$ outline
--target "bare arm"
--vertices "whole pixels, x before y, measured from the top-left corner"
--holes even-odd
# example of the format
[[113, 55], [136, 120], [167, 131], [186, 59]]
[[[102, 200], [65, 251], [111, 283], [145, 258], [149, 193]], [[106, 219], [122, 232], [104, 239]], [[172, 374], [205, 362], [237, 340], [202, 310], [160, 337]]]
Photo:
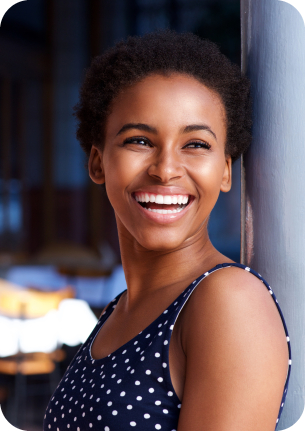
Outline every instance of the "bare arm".
[[181, 341], [186, 357], [186, 375], [178, 431], [274, 431], [282, 397], [288, 366], [288, 350], [283, 326], [277, 309], [265, 286], [252, 275], [237, 268], [228, 268], [217, 272], [208, 277], [197, 288], [191, 297], [182, 317], [183, 321]]

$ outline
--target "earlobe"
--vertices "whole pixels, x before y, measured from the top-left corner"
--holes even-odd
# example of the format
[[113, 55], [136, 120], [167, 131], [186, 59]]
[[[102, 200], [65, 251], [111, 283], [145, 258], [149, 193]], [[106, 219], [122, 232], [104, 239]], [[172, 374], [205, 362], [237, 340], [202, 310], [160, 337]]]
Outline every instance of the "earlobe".
[[220, 189], [223, 192], [229, 192], [231, 188], [232, 182], [232, 161], [231, 156], [226, 156], [226, 164], [223, 176], [222, 183]]
[[104, 184], [105, 182], [105, 178], [103, 166], [102, 153], [97, 147], [93, 145], [91, 149], [91, 151], [88, 163], [89, 175], [93, 182], [97, 184]]

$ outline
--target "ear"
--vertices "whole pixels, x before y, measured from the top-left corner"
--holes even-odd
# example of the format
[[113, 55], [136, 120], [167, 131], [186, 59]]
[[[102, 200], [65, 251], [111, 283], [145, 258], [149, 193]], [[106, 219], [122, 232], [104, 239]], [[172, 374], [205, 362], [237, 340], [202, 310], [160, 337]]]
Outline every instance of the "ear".
[[222, 192], [226, 192], [230, 191], [232, 183], [232, 161], [231, 156], [226, 156], [226, 163], [223, 176], [221, 185], [220, 189]]
[[97, 184], [104, 184], [105, 182], [105, 178], [103, 166], [103, 156], [101, 150], [97, 148], [97, 147], [93, 145], [91, 149], [90, 155], [88, 163], [89, 175], [93, 182]]

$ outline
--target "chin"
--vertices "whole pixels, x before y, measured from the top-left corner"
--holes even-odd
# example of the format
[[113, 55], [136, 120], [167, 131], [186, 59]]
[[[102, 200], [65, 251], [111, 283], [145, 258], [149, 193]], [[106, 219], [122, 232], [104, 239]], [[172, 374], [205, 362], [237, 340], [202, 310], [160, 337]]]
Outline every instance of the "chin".
[[136, 240], [140, 246], [149, 251], [162, 252], [168, 252], [182, 248], [185, 242], [185, 238], [180, 235], [178, 237], [175, 235], [166, 235], [149, 235], [140, 238], [136, 238]]

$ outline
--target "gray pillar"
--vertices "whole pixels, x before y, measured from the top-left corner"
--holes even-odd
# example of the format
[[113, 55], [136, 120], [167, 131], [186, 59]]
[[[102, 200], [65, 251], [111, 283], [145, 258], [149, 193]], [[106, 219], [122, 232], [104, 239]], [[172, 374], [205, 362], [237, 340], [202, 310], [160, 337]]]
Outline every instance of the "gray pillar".
[[276, 0], [241, 0], [242, 42], [242, 67], [251, 79], [254, 108], [253, 143], [245, 158], [245, 173], [243, 186], [244, 192], [243, 200], [245, 212], [242, 216], [244, 220], [243, 258], [245, 263], [261, 273], [272, 286], [284, 314], [290, 335], [292, 350], [292, 372], [286, 404], [278, 430], [286, 429], [295, 423], [300, 416], [304, 407], [305, 362], [305, 175], [305, 26], [301, 16], [297, 10], [289, 4]]

